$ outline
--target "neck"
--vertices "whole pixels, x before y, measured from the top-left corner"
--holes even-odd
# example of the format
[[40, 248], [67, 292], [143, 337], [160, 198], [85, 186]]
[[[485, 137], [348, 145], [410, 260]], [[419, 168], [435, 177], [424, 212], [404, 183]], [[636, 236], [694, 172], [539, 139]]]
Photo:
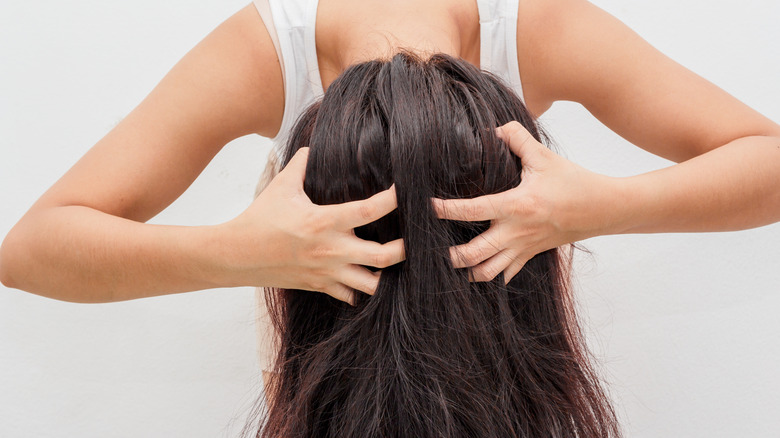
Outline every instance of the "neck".
[[416, 32], [412, 35], [407, 34], [402, 38], [391, 35], [382, 35], [360, 44], [349, 45], [340, 54], [338, 61], [338, 67], [341, 71], [354, 64], [374, 59], [383, 59], [388, 60], [401, 50], [408, 50], [426, 59], [435, 53], [442, 52], [459, 58], [463, 50], [459, 43], [457, 34], [431, 33]]
[[324, 89], [342, 72], [351, 65], [375, 59], [383, 59], [388, 60], [402, 49], [408, 50], [426, 59], [435, 53], [444, 53], [457, 58], [461, 58], [479, 67], [480, 48], [478, 15], [475, 2], [453, 2], [451, 8], [434, 10], [386, 17], [375, 17], [371, 20], [353, 21], [354, 26], [343, 26], [351, 20], [339, 20], [339, 24], [347, 29], [328, 29], [325, 33], [333, 38], [326, 40], [318, 38], [318, 46], [323, 43], [320, 69]]

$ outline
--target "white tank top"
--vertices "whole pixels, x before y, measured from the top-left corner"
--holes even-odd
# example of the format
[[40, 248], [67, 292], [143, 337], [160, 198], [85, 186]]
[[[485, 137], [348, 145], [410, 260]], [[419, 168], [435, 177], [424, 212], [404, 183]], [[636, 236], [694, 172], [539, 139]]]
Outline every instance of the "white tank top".
[[[315, 23], [318, 0], [252, 0], [267, 28], [276, 50], [282, 69], [285, 97], [285, 106], [280, 130], [272, 140], [276, 154], [280, 153], [297, 118], [306, 108], [324, 94], [317, 58], [315, 39]], [[496, 75], [512, 88], [522, 100], [523, 95], [518, 66], [516, 34], [517, 30], [518, 0], [477, 0], [480, 28], [480, 68]]]

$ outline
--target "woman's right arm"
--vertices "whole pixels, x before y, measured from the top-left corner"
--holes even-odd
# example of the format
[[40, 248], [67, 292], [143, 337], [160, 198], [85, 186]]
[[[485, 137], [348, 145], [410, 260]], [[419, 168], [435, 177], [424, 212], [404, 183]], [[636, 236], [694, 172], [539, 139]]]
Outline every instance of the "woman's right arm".
[[91, 149], [37, 201], [8, 234], [0, 250], [0, 278], [3, 284], [60, 300], [83, 302], [117, 301], [229, 285], [221, 261], [215, 259], [215, 227], [195, 227], [152, 225], [143, 223], [172, 203], [193, 181], [222, 147], [234, 138], [252, 133], [271, 137], [279, 127], [284, 104], [282, 74], [272, 42], [254, 7], [250, 4], [223, 22], [180, 60], [143, 101]]

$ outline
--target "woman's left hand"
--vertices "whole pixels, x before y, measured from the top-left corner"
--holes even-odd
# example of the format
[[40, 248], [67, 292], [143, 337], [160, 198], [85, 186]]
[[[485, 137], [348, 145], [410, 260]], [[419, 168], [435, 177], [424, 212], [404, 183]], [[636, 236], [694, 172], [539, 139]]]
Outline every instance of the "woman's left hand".
[[455, 268], [472, 267], [473, 281], [491, 281], [502, 271], [507, 284], [533, 256], [549, 249], [597, 235], [612, 233], [617, 219], [615, 208], [621, 204], [616, 191], [618, 179], [597, 174], [581, 167], [556, 154], [535, 139], [520, 123], [514, 121], [496, 129], [498, 135], [522, 161], [521, 183], [512, 190], [470, 199], [433, 199], [435, 209], [439, 218], [466, 221], [492, 220], [490, 228], [469, 242], [450, 249], [451, 259]]

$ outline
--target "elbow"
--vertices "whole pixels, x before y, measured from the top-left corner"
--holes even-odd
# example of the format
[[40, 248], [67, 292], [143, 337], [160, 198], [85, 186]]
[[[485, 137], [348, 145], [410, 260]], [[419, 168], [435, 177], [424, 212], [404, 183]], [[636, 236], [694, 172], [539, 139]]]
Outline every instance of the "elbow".
[[15, 258], [13, 254], [15, 243], [15, 237], [12, 230], [0, 245], [0, 283], [7, 288], [18, 288], [18, 285], [14, 277], [14, 260]]
[[9, 232], [0, 245], [0, 283], [7, 288], [12, 288], [55, 300], [74, 303], [100, 303], [112, 301], [112, 297], [108, 293], [90, 294], [83, 285], [70, 282], [52, 267], [55, 262], [45, 260], [47, 253], [51, 253], [51, 249], [43, 248], [38, 248], [40, 241], [39, 227], [33, 226], [21, 219]]
[[35, 229], [31, 230], [26, 224], [24, 220], [20, 220], [8, 233], [0, 245], [0, 281], [5, 287], [23, 290], [30, 292], [31, 282], [36, 279], [36, 274], [34, 262], [36, 256], [30, 251], [33, 244], [29, 239], [35, 235]]
[[55, 293], [46, 290], [37, 279], [41, 277], [40, 267], [34, 263], [35, 257], [29, 250], [31, 243], [25, 239], [24, 233], [18, 230], [18, 224], [5, 238], [0, 246], [0, 283], [7, 288], [17, 289], [56, 300], [71, 302], [79, 302], [79, 297], [60, 290]]
[[7, 288], [17, 288], [16, 284], [14, 283], [13, 278], [7, 268], [5, 268], [0, 262], [0, 283]]

